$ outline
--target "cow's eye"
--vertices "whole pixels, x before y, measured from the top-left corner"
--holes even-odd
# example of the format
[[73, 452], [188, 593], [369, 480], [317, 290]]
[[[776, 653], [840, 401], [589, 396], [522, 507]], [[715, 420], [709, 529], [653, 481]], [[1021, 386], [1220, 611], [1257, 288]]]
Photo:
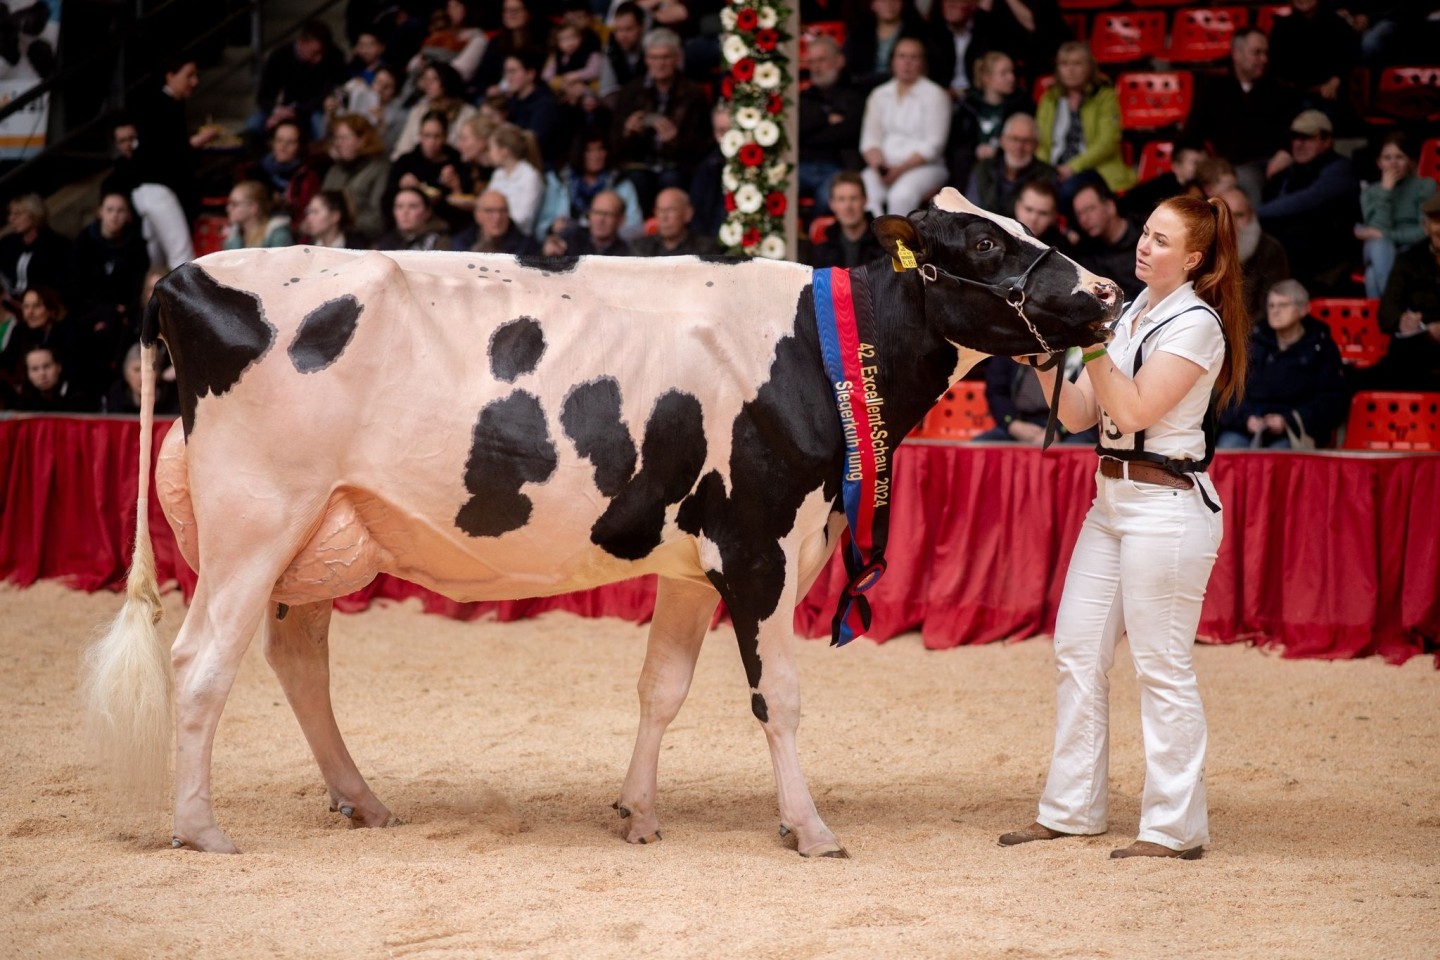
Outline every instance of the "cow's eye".
[[995, 243], [991, 240], [987, 238], [982, 238], [976, 242], [974, 248], [976, 252], [985, 253], [995, 248]]

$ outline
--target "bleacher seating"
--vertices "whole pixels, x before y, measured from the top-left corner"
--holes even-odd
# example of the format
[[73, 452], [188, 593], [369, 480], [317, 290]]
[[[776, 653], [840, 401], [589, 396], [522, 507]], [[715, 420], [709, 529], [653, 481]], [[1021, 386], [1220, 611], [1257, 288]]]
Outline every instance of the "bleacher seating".
[[984, 394], [984, 383], [980, 381], [957, 381], [910, 434], [918, 439], [969, 440], [991, 429], [994, 425]]
[[1188, 70], [1121, 73], [1116, 81], [1123, 129], [1129, 130], [1148, 130], [1183, 124], [1188, 116], [1193, 100], [1193, 76]]
[[1171, 170], [1171, 163], [1174, 143], [1170, 141], [1150, 141], [1144, 145], [1140, 156], [1137, 173], [1141, 182], [1149, 180]]
[[1198, 63], [1218, 61], [1228, 57], [1231, 40], [1236, 30], [1248, 23], [1248, 13], [1245, 7], [1231, 7], [1195, 8], [1176, 10], [1169, 45], [1161, 56], [1172, 63]]
[[1354, 450], [1409, 452], [1440, 452], [1440, 392], [1420, 392], [1361, 391], [1353, 397], [1345, 433], [1344, 448]]
[[1364, 298], [1317, 298], [1310, 301], [1310, 311], [1313, 316], [1327, 324], [1346, 364], [1360, 370], [1373, 366], [1383, 358], [1388, 350], [1390, 338], [1378, 325], [1379, 300]]
[[1417, 175], [1440, 181], [1440, 137], [1425, 140], [1419, 148], [1417, 162]]
[[1368, 104], [1368, 110], [1379, 115], [1380, 119], [1392, 119], [1433, 122], [1440, 122], [1440, 66], [1390, 66], [1380, 71], [1374, 97]]
[[1166, 33], [1166, 16], [1162, 10], [1120, 12], [1108, 12], [1097, 14], [1094, 19], [1089, 40], [1092, 53], [1098, 64], [1133, 63], [1158, 56], [1163, 49]]

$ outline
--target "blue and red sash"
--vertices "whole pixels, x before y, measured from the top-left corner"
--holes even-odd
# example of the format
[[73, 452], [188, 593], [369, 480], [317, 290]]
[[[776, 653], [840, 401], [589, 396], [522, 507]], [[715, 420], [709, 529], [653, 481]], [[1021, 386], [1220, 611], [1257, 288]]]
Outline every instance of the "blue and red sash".
[[843, 500], [848, 523], [847, 542], [842, 545], [849, 580], [832, 622], [832, 645], [843, 645], [870, 628], [871, 608], [864, 594], [881, 578], [887, 566], [883, 556], [888, 534], [892, 452], [880, 384], [872, 302], [862, 277], [844, 268], [816, 269], [812, 282], [817, 325], [823, 360], [834, 393], [845, 441]]

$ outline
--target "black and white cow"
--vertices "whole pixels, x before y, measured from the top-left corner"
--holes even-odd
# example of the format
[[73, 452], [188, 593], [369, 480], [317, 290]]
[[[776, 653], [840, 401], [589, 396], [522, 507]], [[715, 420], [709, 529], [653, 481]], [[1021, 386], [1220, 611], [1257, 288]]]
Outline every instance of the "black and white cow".
[[[385, 571], [464, 601], [556, 594], [654, 572], [660, 584], [639, 691], [641, 714], [636, 748], [618, 800], [632, 843], [659, 838], [655, 784], [661, 736], [686, 696], [699, 646], [720, 598], [733, 618], [754, 714], [763, 723], [776, 773], [781, 821], [804, 855], [844, 855], [814, 806], [795, 752], [800, 700], [792, 648], [792, 611], [830, 554], [845, 523], [839, 504], [846, 449], [835, 394], [820, 358], [809, 268], [791, 263], [680, 258], [545, 260], [464, 254], [380, 253], [296, 247], [219, 253], [176, 270], [159, 284], [143, 325], [147, 349], [163, 338], [175, 360], [184, 427], [167, 435], [155, 477], [166, 514], [199, 582], [168, 662], [154, 625], [158, 608], [143, 501], [127, 605], [92, 653], [91, 707], [114, 738], [107, 752], [136, 776], [165, 778], [172, 664], [176, 718], [174, 843], [207, 851], [235, 851], [212, 815], [209, 762], [214, 732], [243, 652], [263, 621], [264, 647], [320, 766], [334, 806], [361, 827], [392, 820], [351, 761], [330, 708], [327, 639], [331, 602]], [[1118, 289], [1030, 238], [1015, 222], [983, 213], [949, 189], [925, 212], [878, 220], [875, 229], [891, 253], [916, 256], [918, 269], [897, 271], [887, 259], [854, 272], [874, 301], [877, 381], [884, 387], [887, 429], [901, 438], [956, 378], [984, 355], [1031, 353], [1100, 341], [1120, 305]], [[152, 416], [146, 399], [140, 462], [147, 465]]]

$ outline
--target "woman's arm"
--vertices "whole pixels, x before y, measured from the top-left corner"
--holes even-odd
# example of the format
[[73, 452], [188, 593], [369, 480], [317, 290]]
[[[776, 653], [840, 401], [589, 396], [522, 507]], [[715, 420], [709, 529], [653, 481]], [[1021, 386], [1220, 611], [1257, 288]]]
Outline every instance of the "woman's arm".
[[1138, 375], [1132, 380], [1117, 367], [1107, 353], [1088, 364], [1085, 371], [1096, 401], [1122, 433], [1134, 433], [1152, 426], [1175, 406], [1199, 380], [1206, 370], [1197, 363], [1178, 355], [1157, 350], [1145, 363]]

